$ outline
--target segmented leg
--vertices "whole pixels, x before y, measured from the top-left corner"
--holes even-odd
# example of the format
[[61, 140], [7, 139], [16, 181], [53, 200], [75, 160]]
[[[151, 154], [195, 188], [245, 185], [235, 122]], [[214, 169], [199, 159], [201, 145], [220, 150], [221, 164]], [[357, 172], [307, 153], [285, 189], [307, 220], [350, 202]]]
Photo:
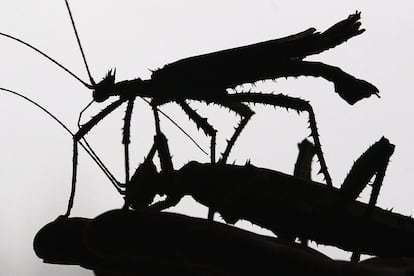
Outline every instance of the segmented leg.
[[124, 121], [123, 134], [122, 143], [124, 146], [124, 152], [125, 172], [125, 183], [127, 183], [130, 179], [129, 153], [130, 135], [131, 120], [134, 103], [135, 97], [132, 98], [128, 100], [127, 108], [125, 114]]
[[[106, 107], [99, 113], [93, 117], [81, 127], [73, 137], [73, 148], [72, 171], [72, 181], [71, 190], [67, 210], [64, 216], [68, 217], [73, 206], [76, 187], [77, 169], [77, 163], [78, 156], [77, 143], [97, 124], [114, 110], [120, 106], [126, 99], [119, 99]], [[113, 184], [118, 192], [122, 194], [124, 193], [122, 186], [119, 182]]]
[[207, 119], [202, 117], [194, 110], [184, 101], [177, 101], [177, 102], [188, 116], [192, 120], [196, 123], [197, 127], [202, 129], [206, 135], [211, 137], [210, 154], [211, 163], [215, 163], [216, 158], [215, 155], [216, 137], [216, 133], [217, 131], [208, 123]]
[[158, 111], [155, 105], [152, 106], [154, 117], [156, 134], [154, 138], [154, 142], [156, 145], [160, 161], [161, 170], [167, 172], [171, 172], [174, 170], [170, 153], [167, 139], [163, 133], [161, 131], [160, 127], [160, 123]]
[[355, 162], [342, 185], [340, 191], [343, 202], [341, 204], [345, 205], [355, 200], [373, 177], [376, 175], [371, 195], [370, 205], [374, 206], [376, 202], [388, 162], [394, 150], [394, 145], [390, 144], [389, 140], [383, 137], [381, 139], [366, 150]]
[[242, 118], [239, 124], [235, 129], [235, 131], [232, 136], [228, 141], [228, 143], [225, 149], [219, 162], [221, 164], [227, 163], [226, 162], [231, 150], [242, 131], [247, 124], [250, 119], [254, 114], [254, 112], [246, 105], [241, 103], [235, 102], [220, 102], [219, 104], [230, 109], [231, 110], [235, 112], [242, 117]]
[[[259, 103], [263, 104], [288, 108], [293, 109], [299, 112], [304, 111], [308, 112], [309, 116], [309, 123], [311, 131], [311, 135], [313, 139], [315, 144], [316, 154], [318, 157], [321, 168], [319, 172], [324, 174], [325, 180], [328, 186], [332, 188], [332, 181], [328, 171], [321, 147], [314, 113], [312, 107], [309, 102], [301, 99], [297, 98], [290, 97], [282, 94], [273, 94], [251, 93], [238, 93], [234, 94], [228, 94], [224, 96], [217, 96], [212, 98], [211, 101], [221, 105], [229, 103], [238, 103], [242, 102], [251, 103]], [[229, 142], [230, 147], [232, 146]]]
[[[311, 181], [312, 160], [316, 152], [315, 153], [315, 148], [313, 144], [306, 139], [305, 139], [300, 143], [298, 145], [299, 151], [296, 163], [295, 162], [294, 175], [295, 177], [299, 177]], [[308, 244], [308, 239], [306, 239], [299, 237], [302, 245], [307, 246]]]
[[75, 193], [76, 189], [77, 169], [78, 157], [78, 144], [77, 146], [78, 141], [74, 139], [73, 140], [73, 148], [72, 167], [72, 173], [71, 190], [69, 199], [68, 204], [67, 210], [64, 216], [65, 217], [69, 217], [70, 213], [71, 210], [73, 206]]
[[[369, 182], [374, 175], [375, 179], [372, 185], [372, 189], [367, 209], [365, 216], [367, 221], [369, 220], [376, 203], [389, 161], [390, 158], [394, 150], [394, 146], [386, 138], [382, 137], [382, 138], [361, 155], [354, 164], [341, 187], [342, 201], [343, 199], [342, 205], [338, 208], [345, 208], [349, 203], [353, 202]], [[351, 261], [354, 262], [359, 262], [361, 253], [358, 251], [352, 252]]]

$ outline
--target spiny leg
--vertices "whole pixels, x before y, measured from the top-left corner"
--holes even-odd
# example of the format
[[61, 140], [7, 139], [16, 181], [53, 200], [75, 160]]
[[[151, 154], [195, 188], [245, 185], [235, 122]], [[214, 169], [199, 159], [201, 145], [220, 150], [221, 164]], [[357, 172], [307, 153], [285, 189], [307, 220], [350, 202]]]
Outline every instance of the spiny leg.
[[132, 97], [132, 98], [128, 100], [128, 102], [125, 114], [124, 121], [123, 134], [122, 143], [124, 146], [124, 152], [125, 172], [125, 184], [126, 182], [127, 184], [130, 179], [130, 175], [129, 156], [130, 132], [131, 124], [131, 120], [134, 103], [135, 97]]
[[231, 150], [242, 131], [247, 124], [250, 119], [254, 114], [254, 112], [247, 105], [237, 102], [215, 102], [218, 104], [222, 106], [226, 107], [235, 112], [242, 117], [242, 118], [239, 124], [235, 129], [235, 131], [232, 136], [228, 141], [228, 143], [224, 151], [220, 160], [219, 161], [220, 164], [225, 164], [229, 155]]
[[315, 154], [316, 153], [314, 145], [306, 139], [305, 139], [300, 143], [298, 145], [299, 152], [298, 155], [297, 160], [295, 164], [294, 172], [293, 176], [298, 177], [308, 180], [311, 180], [312, 161]]
[[[184, 101], [177, 101], [177, 103], [181, 106], [184, 111], [189, 117], [191, 119], [196, 123], [197, 127], [203, 129], [206, 135], [207, 135], [211, 137], [210, 153], [210, 160], [213, 165], [216, 161], [215, 153], [216, 139], [216, 132], [217, 132], [207, 121], [207, 119], [202, 117], [194, 110]], [[207, 219], [212, 221], [214, 218], [215, 211], [209, 207], [208, 212]]]
[[181, 101], [177, 101], [177, 102], [188, 116], [192, 120], [196, 123], [197, 127], [202, 129], [206, 135], [211, 137], [210, 153], [210, 157], [211, 163], [215, 163], [216, 158], [215, 155], [216, 137], [216, 133], [217, 131], [208, 123], [207, 119], [202, 117], [194, 110], [183, 100]]
[[293, 109], [299, 112], [303, 111], [307, 111], [309, 115], [309, 123], [311, 131], [311, 135], [314, 141], [315, 145], [316, 153], [318, 157], [320, 163], [321, 169], [319, 173], [323, 173], [327, 184], [330, 187], [332, 187], [332, 181], [328, 171], [321, 147], [314, 113], [312, 107], [309, 102], [298, 98], [291, 97], [281, 94], [274, 94], [252, 93], [244, 93], [228, 94], [224, 96], [216, 97], [214, 98], [214, 102], [218, 102], [221, 104], [227, 102], [237, 102], [258, 103], [265, 104]]
[[388, 139], [382, 137], [381, 139], [367, 149], [354, 163], [350, 171], [346, 177], [340, 189], [341, 198], [343, 207], [355, 201], [356, 199], [372, 178], [376, 175], [371, 194], [370, 205], [374, 205], [378, 196], [382, 180], [391, 155], [394, 150], [394, 145], [391, 144]]
[[[77, 144], [92, 128], [113, 111], [122, 104], [126, 100], [122, 99], [118, 99], [118, 100], [109, 105], [105, 108], [99, 113], [93, 117], [78, 130], [73, 137], [73, 149], [72, 168], [72, 172], [71, 191], [69, 199], [68, 204], [67, 210], [64, 216], [69, 217], [71, 210], [73, 206], [76, 187], [77, 171], [78, 150]], [[121, 187], [118, 182], [115, 186], [118, 192], [123, 193], [122, 187]]]
[[[311, 181], [311, 179], [312, 160], [315, 154], [315, 148], [313, 144], [306, 139], [305, 139], [300, 143], [298, 145], [299, 151], [296, 163], [295, 164], [294, 172], [294, 176], [297, 177], [305, 179]], [[308, 246], [308, 239], [300, 237], [299, 237], [301, 244], [305, 246]]]
[[160, 121], [158, 111], [156, 105], [152, 105], [153, 112], [154, 116], [155, 128], [156, 134], [154, 138], [154, 142], [156, 145], [160, 161], [161, 170], [164, 171], [168, 172], [172, 172], [174, 170], [170, 153], [167, 139], [163, 133], [161, 132], [160, 125]]
[[[379, 195], [386, 169], [390, 158], [394, 151], [394, 146], [386, 138], [382, 137], [380, 140], [366, 150], [355, 162], [349, 173], [344, 181], [340, 191], [342, 198], [341, 206], [338, 208], [346, 208], [347, 205], [353, 202], [369, 182], [375, 175], [375, 179], [372, 185], [372, 189], [367, 209], [365, 215], [365, 221], [369, 221]], [[361, 253], [358, 251], [353, 251], [351, 258], [351, 262], [359, 262]]]
[[131, 178], [127, 181], [125, 186], [126, 190], [124, 200], [124, 204], [123, 209], [128, 210], [130, 206], [135, 209], [134, 203], [135, 199], [135, 194], [134, 187], [142, 182], [143, 177], [145, 182], [145, 176], [154, 172], [154, 168], [153, 159], [155, 154], [157, 150], [157, 144], [154, 138], [154, 142], [150, 150], [146, 156], [143, 163], [138, 166]]
[[[94, 151], [85, 137], [84, 135], [81, 139], [84, 142], [82, 143], [86, 146], [83, 146], [98, 165], [109, 179], [112, 183], [114, 185], [121, 185], [112, 174], [105, 165], [99, 157]], [[77, 123], [78, 129], [78, 130], [82, 128], [81, 123], [82, 116], [85, 111], [95, 102], [93, 100], [84, 107], [79, 114]]]

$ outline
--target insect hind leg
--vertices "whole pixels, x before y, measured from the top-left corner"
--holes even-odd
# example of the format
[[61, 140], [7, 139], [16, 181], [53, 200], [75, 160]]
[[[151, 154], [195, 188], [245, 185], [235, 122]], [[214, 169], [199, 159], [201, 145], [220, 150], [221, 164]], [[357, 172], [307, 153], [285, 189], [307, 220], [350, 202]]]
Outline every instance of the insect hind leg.
[[258, 103], [275, 106], [283, 107], [295, 110], [299, 112], [306, 111], [309, 115], [309, 124], [311, 131], [311, 135], [314, 141], [316, 152], [321, 168], [319, 173], [323, 173], [326, 182], [329, 187], [332, 187], [332, 180], [329, 173], [323, 154], [319, 137], [315, 116], [312, 107], [309, 102], [298, 98], [291, 97], [281, 94], [271, 94], [255, 93], [248, 92], [244, 93], [228, 94], [223, 97], [216, 99], [222, 102], [235, 102]]
[[[64, 216], [69, 217], [71, 210], [73, 206], [76, 187], [77, 172], [78, 148], [78, 142], [97, 124], [109, 114], [123, 103], [124, 99], [119, 99], [111, 104], [105, 108], [82, 126], [73, 136], [73, 149], [72, 172], [72, 181], [71, 190], [67, 210]], [[122, 185], [114, 179], [112, 180], [116, 181], [112, 183], [119, 193], [123, 194]]]
[[228, 143], [224, 151], [220, 160], [219, 161], [220, 164], [225, 164], [230, 153], [237, 139], [240, 135], [242, 131], [247, 124], [250, 119], [254, 114], [254, 111], [252, 110], [246, 105], [242, 103], [238, 102], [227, 102], [223, 101], [225, 102], [215, 102], [218, 104], [222, 106], [226, 107], [235, 112], [242, 117], [242, 118], [239, 124], [235, 129], [235, 131], [232, 136], [228, 141]]

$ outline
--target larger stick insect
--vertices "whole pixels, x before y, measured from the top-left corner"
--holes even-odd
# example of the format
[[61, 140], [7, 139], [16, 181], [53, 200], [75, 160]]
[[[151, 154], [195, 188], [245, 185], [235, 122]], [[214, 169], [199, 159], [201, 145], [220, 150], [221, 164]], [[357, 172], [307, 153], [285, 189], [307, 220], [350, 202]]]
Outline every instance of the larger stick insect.
[[123, 138], [125, 148], [126, 180], [129, 180], [128, 150], [130, 121], [135, 97], [150, 98], [154, 112], [156, 131], [159, 135], [160, 131], [157, 107], [168, 102], [177, 102], [184, 111], [211, 139], [211, 163], [215, 163], [216, 129], [187, 104], [188, 99], [216, 104], [230, 109], [242, 117], [234, 133], [229, 140], [219, 162], [225, 163], [236, 140], [254, 113], [246, 103], [258, 103], [308, 112], [311, 132], [315, 145], [322, 172], [328, 185], [333, 186], [323, 155], [312, 106], [307, 101], [282, 95], [255, 93], [250, 92], [229, 94], [227, 90], [243, 84], [284, 77], [310, 76], [321, 77], [333, 83], [336, 91], [347, 103], [353, 104], [362, 99], [378, 93], [378, 88], [364, 80], [358, 79], [336, 67], [319, 62], [303, 61], [308, 56], [317, 54], [341, 44], [351, 38], [365, 32], [360, 27], [360, 13], [357, 12], [321, 33], [313, 27], [294, 35], [268, 41], [179, 60], [154, 71], [150, 79], [144, 80], [140, 78], [115, 82], [115, 70], [110, 72], [97, 84], [89, 72], [86, 60], [67, 0], [65, 1], [90, 80], [90, 84], [83, 81], [63, 66], [33, 46], [8, 34], [0, 33], [2, 35], [20, 42], [42, 54], [68, 72], [89, 89], [93, 90], [93, 101], [102, 102], [115, 95], [120, 98], [109, 105], [82, 126], [74, 136], [74, 147], [72, 191], [67, 213], [68, 216], [72, 206], [76, 180], [77, 152], [77, 143], [100, 121], [123, 103], [128, 102], [126, 111]]

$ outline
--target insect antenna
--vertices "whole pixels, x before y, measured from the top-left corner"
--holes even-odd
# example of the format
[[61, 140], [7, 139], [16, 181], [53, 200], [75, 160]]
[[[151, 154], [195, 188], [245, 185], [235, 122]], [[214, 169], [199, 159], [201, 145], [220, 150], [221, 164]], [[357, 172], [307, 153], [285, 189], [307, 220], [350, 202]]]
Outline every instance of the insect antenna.
[[85, 66], [88, 75], [92, 86], [95, 86], [96, 84], [90, 72], [88, 64], [86, 60], [86, 56], [85, 56], [77, 30], [75, 24], [71, 11], [69, 4], [67, 0], [65, 0], [65, 3], [71, 20], [72, 26], [74, 30], [75, 35], [77, 40], [78, 45], [80, 49], [81, 53]]
[[32, 49], [46, 58], [62, 69], [73, 77], [89, 89], [93, 89], [92, 85], [87, 83], [60, 63], [55, 59], [51, 57], [39, 49], [28, 43], [14, 36], [4, 33], [0, 32], [0, 36], [3, 36], [18, 42]]
[[[90, 157], [98, 166], [104, 173], [108, 178], [117, 190], [121, 194], [124, 192], [119, 188], [119, 184], [115, 178], [97, 155], [89, 144], [80, 142], [79, 143], [82, 147], [87, 153]], [[56, 122], [68, 133], [73, 137], [74, 133], [59, 119], [44, 107], [33, 100], [15, 91], [8, 89], [0, 87], [0, 90], [14, 95], [19, 97], [32, 104], [44, 112]]]
[[[68, 1], [69, 0], [65, 0], [65, 2], [71, 21], [72, 25], [77, 41], [79, 48], [81, 52], [82, 56], [85, 66], [86, 69], [91, 82], [92, 86], [95, 86], [96, 84], [90, 72], [90, 71], [86, 58], [77, 30], [72, 14]], [[158, 111], [170, 121], [177, 127], [195, 144], [204, 154], [208, 155], [206, 151], [204, 151], [198, 143], [182, 128], [170, 117], [158, 108], [156, 108]], [[149, 104], [149, 102], [145, 99], [141, 97], [141, 98]], [[88, 105], [81, 113], [86, 109], [89, 105]], [[127, 179], [129, 178], [127, 175]]]

